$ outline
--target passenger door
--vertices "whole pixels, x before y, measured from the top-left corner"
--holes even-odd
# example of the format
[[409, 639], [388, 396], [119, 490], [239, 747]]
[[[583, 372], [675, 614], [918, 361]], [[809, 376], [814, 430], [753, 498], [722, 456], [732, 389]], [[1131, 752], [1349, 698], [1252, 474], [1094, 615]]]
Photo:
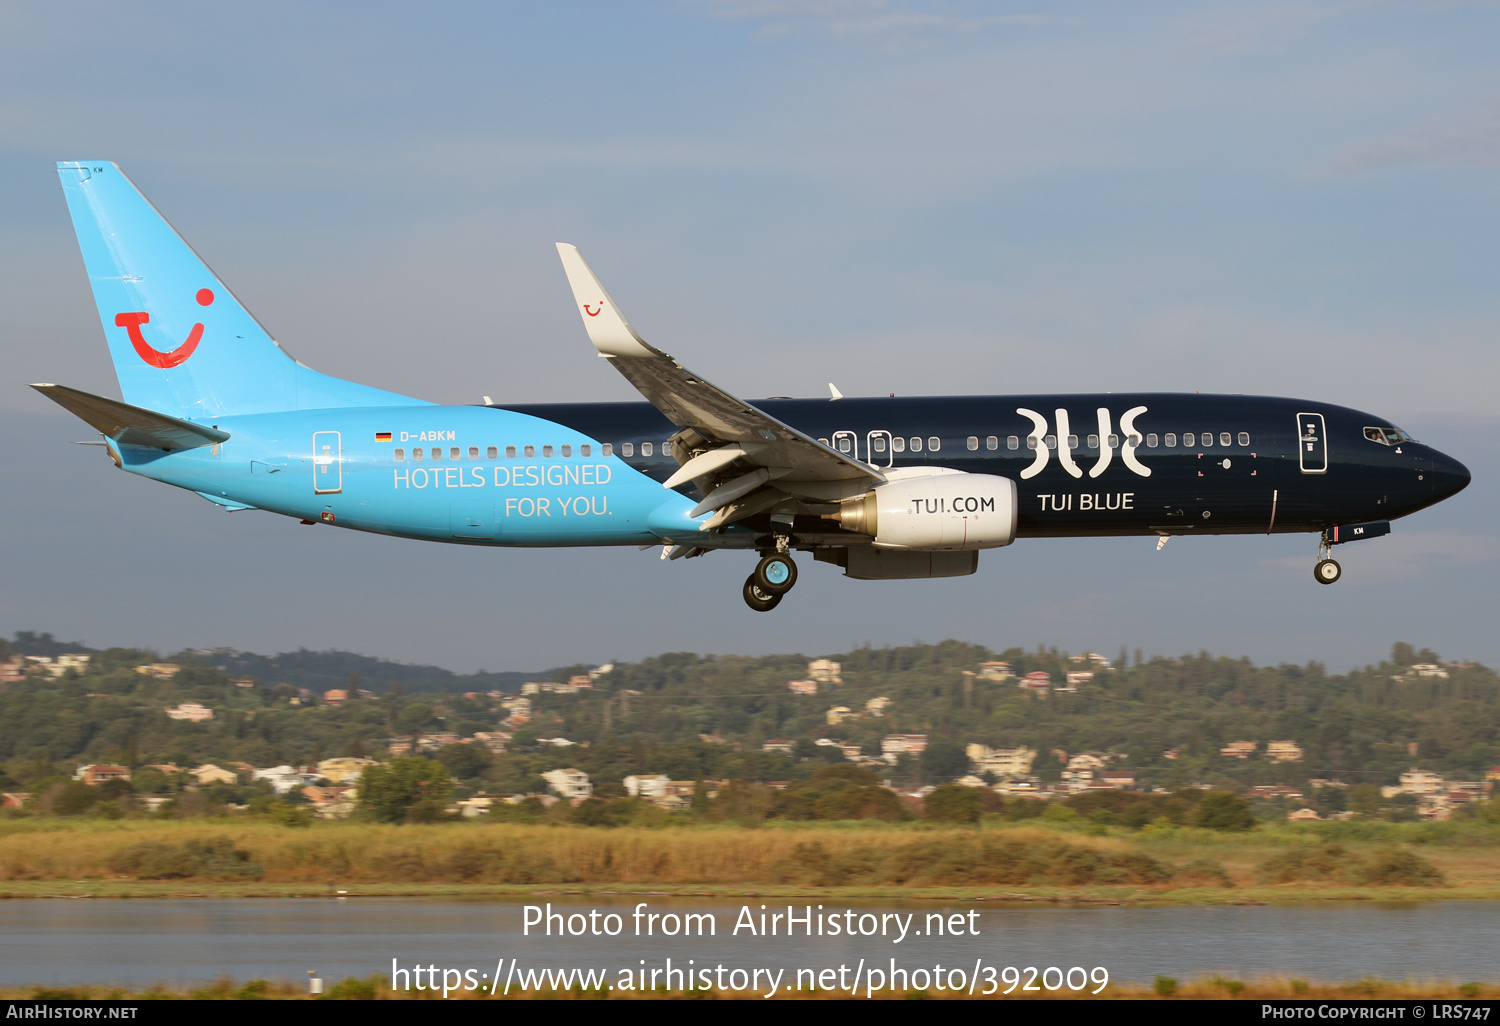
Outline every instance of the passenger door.
[[1299, 466], [1303, 474], [1325, 474], [1328, 466], [1326, 435], [1326, 427], [1323, 415], [1315, 413], [1299, 413], [1297, 417]]

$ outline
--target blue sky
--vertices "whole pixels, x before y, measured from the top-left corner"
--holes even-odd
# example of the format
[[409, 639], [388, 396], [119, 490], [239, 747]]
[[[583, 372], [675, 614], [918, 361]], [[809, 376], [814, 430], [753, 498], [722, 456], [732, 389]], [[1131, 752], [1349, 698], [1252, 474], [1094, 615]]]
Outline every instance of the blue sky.
[[[1171, 4], [679, 0], [667, 3], [10, 5], [0, 10], [0, 174], [10, 197], [0, 229], [5, 493], [0, 630], [45, 629], [103, 644], [343, 647], [457, 668], [525, 668], [670, 650], [819, 652], [953, 636], [993, 645], [1223, 652], [1342, 666], [1375, 658], [1397, 638], [1500, 664], [1492, 625], [1500, 544], [1486, 472], [1495, 468], [1500, 168], [1500, 4], [1378, 2]], [[750, 615], [737, 595], [746, 567], [730, 554], [666, 566], [637, 551], [480, 552], [304, 528], [270, 514], [223, 514], [197, 498], [114, 473], [95, 451], [65, 444], [87, 432], [22, 385], [46, 379], [108, 394], [116, 390], [52, 163], [73, 157], [115, 159], [293, 353], [316, 368], [443, 402], [632, 399], [630, 387], [594, 357], [573, 313], [552, 242], [576, 243], [647, 338], [738, 395], [817, 395], [833, 380], [847, 395], [1175, 389], [1305, 396], [1380, 412], [1466, 462], [1477, 476], [1470, 491], [1343, 555], [1347, 576], [1333, 589], [1311, 581], [1312, 538], [1135, 540], [1035, 541], [984, 555], [976, 578], [945, 582], [852, 582], [813, 566], [777, 616]]]

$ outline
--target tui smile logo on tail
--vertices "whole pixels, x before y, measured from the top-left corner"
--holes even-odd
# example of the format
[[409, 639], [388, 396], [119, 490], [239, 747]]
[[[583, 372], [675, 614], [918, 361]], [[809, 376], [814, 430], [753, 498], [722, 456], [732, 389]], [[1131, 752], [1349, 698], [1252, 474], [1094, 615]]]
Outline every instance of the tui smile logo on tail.
[[[118, 313], [115, 318], [115, 325], [126, 328], [135, 351], [147, 363], [158, 368], [167, 369], [180, 365], [192, 355], [201, 340], [204, 329], [204, 323], [194, 323], [183, 345], [168, 352], [160, 352], [147, 343], [140, 326], [150, 322], [150, 313], [143, 311]], [[195, 298], [199, 305], [206, 307], [212, 304], [215, 297], [211, 290], [204, 288], [198, 291]]]

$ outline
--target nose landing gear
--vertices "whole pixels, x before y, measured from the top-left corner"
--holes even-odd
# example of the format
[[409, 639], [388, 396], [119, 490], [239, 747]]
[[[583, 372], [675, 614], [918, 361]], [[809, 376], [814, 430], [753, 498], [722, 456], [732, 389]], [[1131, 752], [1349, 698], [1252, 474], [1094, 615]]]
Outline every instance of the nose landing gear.
[[1319, 559], [1314, 568], [1315, 579], [1320, 583], [1326, 585], [1333, 584], [1341, 578], [1342, 572], [1340, 564], [1330, 557], [1331, 544], [1327, 531], [1321, 535], [1319, 550]]

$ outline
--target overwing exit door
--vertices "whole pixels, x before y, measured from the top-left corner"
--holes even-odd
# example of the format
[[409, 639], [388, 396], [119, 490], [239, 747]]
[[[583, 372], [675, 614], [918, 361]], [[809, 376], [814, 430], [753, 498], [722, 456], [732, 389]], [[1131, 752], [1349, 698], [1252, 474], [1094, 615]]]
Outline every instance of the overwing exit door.
[[1321, 474], [1326, 472], [1328, 463], [1327, 458], [1326, 429], [1323, 415], [1315, 413], [1301, 413], [1297, 414], [1299, 465], [1303, 474]]
[[340, 432], [334, 431], [314, 432], [313, 441], [313, 467], [315, 494], [336, 494], [342, 491], [342, 463], [340, 441]]
[[832, 437], [832, 447], [842, 454], [849, 456], [855, 459], [859, 459], [859, 449], [857, 435], [852, 431], [836, 431]]

